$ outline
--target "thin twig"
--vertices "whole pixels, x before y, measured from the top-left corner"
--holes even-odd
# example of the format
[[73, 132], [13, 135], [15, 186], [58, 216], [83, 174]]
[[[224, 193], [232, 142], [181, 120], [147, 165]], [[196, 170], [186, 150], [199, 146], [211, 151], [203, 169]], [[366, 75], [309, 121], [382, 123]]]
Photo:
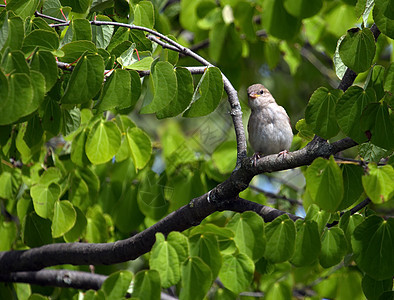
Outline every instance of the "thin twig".
[[[371, 203], [371, 202], [370, 198], [367, 198], [355, 206], [351, 209], [350, 210], [350, 214], [352, 215], [358, 212]], [[329, 228], [334, 226], [338, 224], [339, 222], [337, 221], [335, 221], [327, 225], [328, 229]], [[340, 215], [341, 216], [346, 212], [341, 212]]]
[[[335, 160], [339, 160], [345, 163], [347, 162], [349, 163], [356, 164], [362, 166], [364, 166], [370, 163], [369, 161], [359, 160], [349, 158], [345, 158], [337, 156], [334, 156]], [[382, 166], [386, 165], [386, 163], [377, 163], [378, 166]], [[340, 163], [342, 162], [338, 162], [336, 163]]]

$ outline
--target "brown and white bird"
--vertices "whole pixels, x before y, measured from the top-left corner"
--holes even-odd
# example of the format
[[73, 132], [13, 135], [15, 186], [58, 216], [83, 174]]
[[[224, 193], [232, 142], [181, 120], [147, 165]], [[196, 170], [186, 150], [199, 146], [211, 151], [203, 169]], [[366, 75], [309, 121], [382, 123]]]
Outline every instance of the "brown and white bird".
[[247, 89], [248, 97], [248, 102], [251, 109], [251, 113], [248, 124], [249, 141], [255, 153], [255, 159], [262, 155], [266, 155], [278, 153], [278, 156], [287, 154], [292, 142], [293, 134], [289, 117], [283, 107], [278, 105], [268, 89], [261, 84], [254, 84]]

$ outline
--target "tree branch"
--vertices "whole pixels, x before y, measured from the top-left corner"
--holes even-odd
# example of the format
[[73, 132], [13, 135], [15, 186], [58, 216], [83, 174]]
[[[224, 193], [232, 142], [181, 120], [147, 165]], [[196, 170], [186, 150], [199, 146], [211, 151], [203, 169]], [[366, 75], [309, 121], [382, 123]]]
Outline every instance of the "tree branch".
[[108, 276], [78, 271], [62, 270], [40, 270], [42, 271], [30, 272], [14, 272], [7, 274], [0, 274], [0, 281], [5, 282], [16, 282], [33, 284], [37, 284], [43, 286], [52, 286], [63, 287], [88, 290], [89, 289], [98, 290], [107, 277]]
[[271, 155], [260, 158], [255, 166], [253, 158], [244, 158], [239, 166], [227, 180], [217, 186], [209, 192], [197, 198], [193, 199], [190, 203], [173, 212], [149, 228], [128, 239], [105, 244], [71, 243], [57, 243], [27, 250], [18, 251], [0, 252], [0, 262], [1, 268], [0, 273], [4, 273], [17, 271], [38, 270], [50, 266], [64, 264], [82, 265], [111, 264], [122, 262], [134, 259], [149, 251], [155, 242], [155, 233], [160, 232], [166, 235], [173, 231], [182, 231], [198, 224], [206, 217], [216, 211], [230, 210], [240, 212], [252, 210], [258, 213], [268, 223], [278, 216], [285, 213], [276, 209], [238, 198], [238, 193], [247, 188], [252, 178], [259, 173], [283, 170], [309, 164], [317, 157], [327, 157], [357, 144], [348, 137], [332, 144], [316, 136], [305, 148], [288, 154], [286, 158]]
[[[13, 272], [9, 274], [0, 274], [0, 282], [11, 282], [26, 283], [44, 286], [62, 287], [86, 290], [92, 289], [93, 290], [99, 290], [104, 282], [109, 276], [79, 271], [61, 270], [39, 270], [41, 271], [19, 272]], [[176, 300], [176, 298], [162, 292], [161, 295], [161, 299]]]

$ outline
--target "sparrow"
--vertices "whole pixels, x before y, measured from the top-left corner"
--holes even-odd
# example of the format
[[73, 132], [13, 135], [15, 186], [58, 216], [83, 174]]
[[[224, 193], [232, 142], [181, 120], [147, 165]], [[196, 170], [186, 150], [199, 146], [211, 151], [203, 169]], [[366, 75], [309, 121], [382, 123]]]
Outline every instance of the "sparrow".
[[249, 141], [255, 153], [253, 157], [256, 165], [256, 159], [262, 155], [266, 155], [278, 153], [278, 157], [282, 155], [285, 157], [292, 143], [293, 135], [289, 117], [283, 107], [278, 105], [268, 89], [261, 84], [254, 84], [247, 89], [248, 97], [248, 103], [251, 110], [251, 114], [249, 118], [248, 127]]

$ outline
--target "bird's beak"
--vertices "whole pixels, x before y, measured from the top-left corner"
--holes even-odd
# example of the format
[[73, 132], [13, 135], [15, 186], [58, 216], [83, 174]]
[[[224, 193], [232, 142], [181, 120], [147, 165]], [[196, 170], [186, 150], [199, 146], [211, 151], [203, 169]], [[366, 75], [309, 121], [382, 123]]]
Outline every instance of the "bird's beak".
[[250, 94], [249, 96], [250, 98], [255, 99], [259, 97], [259, 95], [257, 94]]

